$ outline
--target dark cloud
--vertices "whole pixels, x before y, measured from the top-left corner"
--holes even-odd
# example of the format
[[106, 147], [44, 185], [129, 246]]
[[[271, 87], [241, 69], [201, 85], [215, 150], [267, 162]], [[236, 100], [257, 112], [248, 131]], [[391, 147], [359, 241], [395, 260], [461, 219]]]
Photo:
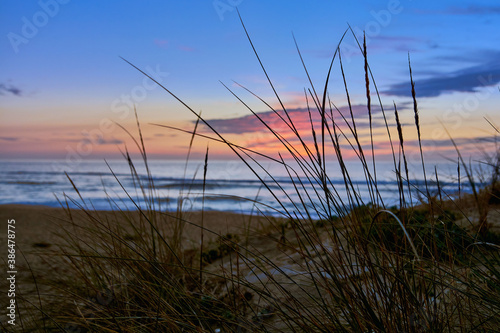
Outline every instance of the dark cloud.
[[475, 5], [461, 6], [451, 6], [443, 10], [435, 10], [423, 9], [415, 10], [416, 13], [421, 14], [457, 15], [496, 15], [500, 14], [500, 6], [496, 5], [484, 5], [484, 6], [473, 4]]
[[[427, 48], [435, 48], [435, 45], [430, 41], [420, 38], [408, 36], [377, 35], [372, 37], [367, 37], [367, 44], [369, 53], [376, 52], [387, 52], [389, 49], [398, 52], [402, 52], [406, 53], [409, 52], [413, 53], [420, 52], [423, 47], [427, 46]], [[362, 40], [363, 36], [358, 36], [359, 39]]]
[[[498, 139], [493, 136], [489, 137], [486, 136], [482, 137], [469, 138], [459, 137], [452, 140], [448, 138], [435, 140], [433, 139], [423, 139], [421, 140], [425, 156], [426, 155], [440, 154], [443, 156], [452, 157], [456, 158], [456, 149], [453, 143], [455, 143], [459, 151], [463, 154], [476, 154], [479, 152], [486, 152], [490, 151], [498, 146]], [[412, 152], [419, 155], [419, 141], [415, 139], [416, 140], [405, 140], [404, 142], [406, 153]], [[379, 140], [374, 145], [375, 149], [379, 151], [375, 154], [380, 155], [380, 151], [386, 150], [387, 152], [390, 148], [390, 142], [386, 140]], [[393, 147], [398, 148], [400, 142], [397, 141], [393, 141]]]
[[493, 49], [471, 50], [466, 53], [460, 52], [463, 49], [459, 48], [455, 48], [451, 50], [456, 52], [451, 53], [451, 52], [445, 55], [438, 56], [434, 58], [434, 61], [447, 62], [453, 62], [458, 64], [479, 65], [486, 62], [493, 62], [497, 61], [500, 57], [500, 51]]
[[[475, 92], [481, 87], [497, 85], [500, 81], [500, 52], [489, 52], [483, 55], [482, 64], [467, 67], [447, 74], [437, 73], [426, 79], [415, 80], [415, 88], [417, 97], [436, 97], [445, 93], [458, 92]], [[384, 94], [394, 96], [403, 96], [407, 97], [411, 96], [411, 86], [409, 80], [395, 84], [391, 86], [387, 90], [383, 91]]]
[[[452, 139], [442, 139], [438, 140], [428, 139], [423, 139], [421, 144], [425, 147], [437, 147], [454, 148], [453, 141], [459, 148], [470, 145], [494, 144], [498, 143], [498, 139], [493, 136], [483, 136], [485, 137], [465, 138], [454, 138], [452, 143]], [[405, 141], [405, 145], [409, 146], [418, 147], [419, 145], [418, 140], [409, 140]]]
[[471, 6], [463, 7], [451, 7], [445, 11], [446, 14], [459, 15], [479, 15], [500, 14], [500, 6], [487, 6], [469, 5]]
[[67, 142], [73, 142], [77, 143], [82, 142], [90, 142], [93, 144], [99, 145], [120, 144], [125, 143], [121, 140], [115, 138], [111, 139], [105, 139], [101, 137], [96, 138], [95, 136], [91, 138], [87, 136], [85, 136], [81, 139], [65, 139], [67, 140], [61, 139], [56, 139], [57, 141], [61, 141], [63, 140]]
[[[268, 131], [262, 123], [255, 115], [247, 115], [241, 117], [225, 119], [215, 119], [209, 120], [210, 125], [214, 127], [220, 134], [238, 134]], [[297, 130], [306, 130], [310, 131], [311, 127], [308, 110], [304, 108], [288, 110], [288, 114]], [[258, 113], [258, 116], [270, 127], [274, 130], [280, 132], [289, 130], [288, 126], [272, 111]], [[352, 111], [353, 115], [358, 125], [365, 126], [369, 124], [363, 121], [368, 118], [368, 113], [366, 105], [352, 105]], [[321, 119], [317, 110], [311, 110], [314, 125], [320, 127]], [[350, 121], [350, 111], [348, 107], [339, 107], [339, 111]], [[380, 114], [380, 108], [376, 106], [372, 106], [372, 115]], [[283, 111], [278, 111], [280, 116], [288, 121], [287, 117]], [[334, 117], [339, 116], [335, 110]]]
[[21, 89], [10, 84], [2, 83], [0, 83], [0, 95], [6, 95], [11, 94], [17, 96], [22, 96], [23, 94], [22, 90]]
[[122, 144], [123, 142], [122, 140], [116, 139], [109, 139], [99, 138], [96, 143], [99, 145], [117, 144]]
[[20, 138], [12, 137], [0, 137], [0, 140], [3, 141], [10, 141], [8, 142], [18, 141], [19, 139]]

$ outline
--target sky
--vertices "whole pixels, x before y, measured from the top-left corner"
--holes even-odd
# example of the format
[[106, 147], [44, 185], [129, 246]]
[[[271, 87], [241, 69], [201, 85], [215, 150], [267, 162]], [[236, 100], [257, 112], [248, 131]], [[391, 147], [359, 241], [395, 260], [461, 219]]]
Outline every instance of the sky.
[[[295, 45], [295, 38], [313, 85], [320, 96], [325, 84], [330, 63], [345, 32], [340, 48], [342, 68], [337, 54], [329, 81], [329, 95], [339, 127], [347, 136], [340, 139], [347, 158], [355, 157], [348, 140], [353, 118], [366, 151], [370, 143], [363, 57], [356, 41], [366, 35], [367, 55], [374, 80], [370, 79], [375, 153], [383, 158], [391, 154], [382, 104], [392, 138], [398, 138], [393, 109], [396, 103], [402, 124], [407, 154], [418, 154], [417, 132], [415, 126], [408, 61], [410, 56], [420, 119], [422, 144], [430, 158], [456, 157], [450, 136], [465, 155], [495, 149], [494, 126], [500, 126], [500, 4], [496, 1], [422, 1], [400, 0], [376, 1], [261, 1], [239, 0], [189, 1], [100, 1], [54, 0], [24, 1], [4, 0], [0, 5], [0, 159], [57, 158], [72, 162], [90, 158], [110, 158], [118, 156], [126, 149], [133, 151], [134, 145], [124, 128], [138, 139], [134, 108], [137, 112], [148, 154], [157, 158], [185, 158], [191, 138], [190, 134], [159, 126], [164, 125], [192, 131], [197, 117], [182, 104], [130, 64], [142, 70], [172, 92], [231, 142], [274, 156], [283, 150], [265, 127], [251, 113], [250, 108], [294, 145], [299, 143], [271, 108], [285, 115], [254, 53], [238, 15], [238, 10], [261, 61], [289, 115], [309, 145], [313, 140], [307, 106], [313, 107], [311, 118], [317, 130], [320, 122], [311, 97], [304, 95], [311, 87]], [[233, 153], [222, 144], [198, 136], [192, 146], [192, 156], [201, 156], [209, 144], [212, 158], [229, 158]], [[196, 129], [201, 135], [215, 136], [203, 123]], [[342, 71], [345, 75], [349, 94], [347, 99]], [[245, 89], [260, 97], [264, 103]]]

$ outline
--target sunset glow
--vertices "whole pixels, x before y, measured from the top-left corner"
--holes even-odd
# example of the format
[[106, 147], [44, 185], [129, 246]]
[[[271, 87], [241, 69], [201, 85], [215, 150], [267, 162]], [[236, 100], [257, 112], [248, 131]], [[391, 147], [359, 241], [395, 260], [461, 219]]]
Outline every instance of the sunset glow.
[[[309, 149], [314, 150], [314, 135], [311, 130], [311, 120], [320, 142], [321, 118], [313, 102], [313, 91], [298, 55], [291, 32], [295, 37], [317, 93], [321, 98], [331, 59], [342, 36], [348, 27], [352, 27], [341, 45], [342, 63], [349, 91], [347, 100], [339, 59], [335, 60], [329, 83], [328, 117], [337, 126], [340, 146], [346, 148], [346, 157], [356, 157], [350, 147], [353, 139], [350, 129], [355, 125], [367, 156], [371, 154], [370, 127], [365, 90], [364, 61], [353, 34], [361, 41], [364, 30], [367, 38], [368, 57], [385, 113], [383, 113], [371, 77], [372, 130], [376, 155], [382, 158], [398, 152], [399, 146], [391, 147], [386, 120], [392, 140], [397, 138], [393, 101], [397, 106], [403, 127], [407, 153], [418, 152], [408, 61], [410, 55], [418, 103], [423, 144], [431, 158], [453, 157], [455, 151], [450, 136], [464, 154], [476, 154], [496, 148], [491, 136], [500, 120], [500, 92], [499, 5], [494, 1], [391, 1], [376, 3], [363, 0], [360, 4], [267, 2], [236, 1], [238, 9], [270, 78], [289, 114], [283, 111], [253, 53], [233, 4], [219, 6], [209, 1], [194, 5], [183, 2], [126, 2], [110, 1], [105, 3], [52, 0], [35, 2], [3, 1], [0, 13], [0, 31], [4, 37], [0, 45], [0, 131], [0, 158], [37, 158], [84, 159], [118, 157], [125, 149], [135, 151], [134, 143], [121, 125], [138, 139], [134, 107], [137, 111], [148, 153], [154, 158], [184, 158], [191, 138], [189, 133], [168, 129], [154, 124], [176, 127], [191, 132], [197, 117], [164, 90], [121, 59], [125, 58], [173, 92], [231, 142], [276, 157], [287, 152], [273, 134], [250, 112], [249, 108], [300, 152], [304, 149], [283, 119], [290, 117]], [[224, 145], [200, 136], [194, 140], [193, 156], [201, 157], [209, 144], [212, 158], [227, 159], [234, 154]], [[206, 125], [200, 124], [196, 132], [204, 136], [217, 137]], [[266, 101], [267, 105], [242, 88], [240, 84]], [[241, 103], [219, 80], [247, 104]]]

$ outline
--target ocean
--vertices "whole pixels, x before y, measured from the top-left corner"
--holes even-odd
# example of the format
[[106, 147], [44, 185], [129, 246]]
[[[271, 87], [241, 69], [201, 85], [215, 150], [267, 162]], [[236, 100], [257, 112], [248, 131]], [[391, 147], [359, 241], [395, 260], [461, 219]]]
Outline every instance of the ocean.
[[[325, 207], [325, 202], [321, 200], [321, 193], [316, 193], [314, 188], [301, 173], [297, 172], [304, 186], [297, 182], [297, 175], [291, 180], [286, 168], [274, 162], [265, 161], [261, 163], [263, 168], [255, 167], [268, 187], [264, 186], [261, 180], [241, 161], [229, 161], [209, 160], [205, 185], [203, 183], [204, 161], [193, 161], [187, 162], [176, 160], [150, 160], [149, 165], [156, 191], [154, 195], [156, 208], [164, 210], [175, 210], [180, 203], [185, 210], [204, 210], [227, 211], [249, 214], [261, 212], [278, 216], [284, 211], [299, 215], [304, 213], [301, 199], [310, 207]], [[63, 204], [72, 207], [83, 205], [100, 210], [125, 209], [136, 209], [138, 205], [144, 207], [146, 202], [125, 160], [108, 160], [109, 168], [104, 160], [92, 160], [69, 164], [65, 161], [31, 160], [0, 160], [0, 204], [23, 204], [59, 207]], [[380, 194], [386, 206], [397, 205], [400, 200], [393, 162], [377, 162], [377, 183]], [[369, 192], [363, 169], [359, 162], [348, 162], [347, 167], [354, 188], [359, 194], [359, 201], [366, 204], [373, 200]], [[450, 194], [458, 192], [457, 167], [455, 163], [440, 163], [438, 167], [440, 187], [445, 192]], [[338, 200], [347, 203], [348, 194], [342, 174], [334, 162], [328, 162], [329, 185], [335, 189]], [[409, 166], [413, 201], [416, 203], [425, 189], [420, 165]], [[436, 177], [433, 164], [427, 170], [429, 188], [431, 193], [437, 193]], [[146, 184], [147, 174], [142, 161], [136, 161], [136, 167], [140, 180]], [[470, 189], [462, 184], [461, 191], [468, 192]], [[319, 218], [319, 214], [313, 213], [312, 217]], [[78, 190], [78, 194], [74, 189], [71, 180]], [[292, 166], [296, 170], [300, 169], [296, 166]]]

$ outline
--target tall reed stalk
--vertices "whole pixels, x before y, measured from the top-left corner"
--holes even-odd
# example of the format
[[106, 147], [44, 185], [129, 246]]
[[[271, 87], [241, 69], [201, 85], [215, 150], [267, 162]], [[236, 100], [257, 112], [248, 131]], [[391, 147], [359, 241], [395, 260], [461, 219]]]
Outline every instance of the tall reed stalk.
[[[168, 125], [161, 126], [190, 134], [189, 155], [195, 137], [224, 143], [260, 181], [263, 188], [275, 199], [279, 218], [264, 214], [266, 207], [255, 200], [257, 209], [267, 222], [258, 234], [247, 234], [245, 243], [239, 241], [238, 235], [217, 233], [206, 228], [204, 204], [200, 223], [192, 222], [183, 210], [182, 199], [175, 212], [162, 210], [158, 203], [159, 194], [149, 167], [144, 141], [138, 120], [139, 140], [134, 139], [146, 171], [146, 178], [141, 176], [128, 151], [123, 153], [136, 186], [130, 190], [109, 168], [136, 211], [123, 210], [111, 197], [108, 202], [115, 208], [113, 221], [86, 205], [77, 187], [72, 183], [79, 199], [70, 199], [88, 219], [87, 226], [77, 226], [71, 209], [66, 205], [70, 226], [64, 234], [66, 245], [61, 249], [76, 274], [62, 288], [75, 304], [51, 319], [60, 327], [66, 325], [66, 331], [153, 332], [495, 332], [500, 326], [500, 260], [497, 236], [484, 227], [486, 222], [480, 221], [478, 233], [457, 223], [470, 215], [441, 186], [436, 177], [440, 201], [432, 200], [426, 172], [415, 84], [409, 67], [414, 118], [424, 179], [424, 189], [409, 176], [400, 110], [394, 105], [394, 121], [390, 121], [368, 62], [366, 39], [360, 44], [351, 29], [346, 30], [333, 54], [324, 82], [316, 87], [310, 76], [296, 40], [297, 51], [310, 85], [304, 92], [310, 127], [307, 132], [298, 127], [268, 74], [246, 27], [241, 19], [246, 36], [276, 100], [266, 101], [241, 84], [237, 85], [261, 102], [282, 126], [271, 126], [230, 87], [223, 85], [256, 118], [282, 148], [275, 157], [232, 142], [174, 93], [127, 60], [130, 65], [155, 82], [196, 117], [194, 130], [176, 129]], [[342, 60], [341, 45], [351, 31], [363, 59], [368, 137], [360, 130], [349, 90], [348, 78]], [[399, 206], [391, 208], [382, 195], [376, 165], [376, 141], [384, 134], [391, 148], [394, 181], [398, 184]], [[329, 96], [329, 86], [337, 64], [349, 116], [344, 115]], [[183, 245], [183, 232], [188, 226], [199, 228], [199, 247], [187, 250]], [[457, 167], [465, 172], [477, 203], [481, 199], [473, 174], [456, 148], [460, 162]], [[284, 182], [265, 167], [263, 160], [280, 166], [294, 190], [287, 190]], [[354, 181], [349, 165], [360, 163], [365, 180], [363, 184]], [[207, 148], [203, 165], [203, 196], [209, 165]], [[425, 205], [416, 205], [414, 193], [425, 193]], [[377, 132], [374, 117], [383, 118], [384, 127]], [[330, 174], [330, 163], [336, 163], [341, 173]], [[203, 124], [212, 134], [201, 133], [197, 124]], [[347, 161], [348, 153], [353, 153], [357, 161]], [[483, 206], [476, 204], [477, 212], [483, 217]], [[214, 241], [208, 242], [204, 234], [213, 236]], [[391, 131], [397, 131], [397, 140], [391, 136]], [[467, 196], [460, 189], [459, 198]]]

